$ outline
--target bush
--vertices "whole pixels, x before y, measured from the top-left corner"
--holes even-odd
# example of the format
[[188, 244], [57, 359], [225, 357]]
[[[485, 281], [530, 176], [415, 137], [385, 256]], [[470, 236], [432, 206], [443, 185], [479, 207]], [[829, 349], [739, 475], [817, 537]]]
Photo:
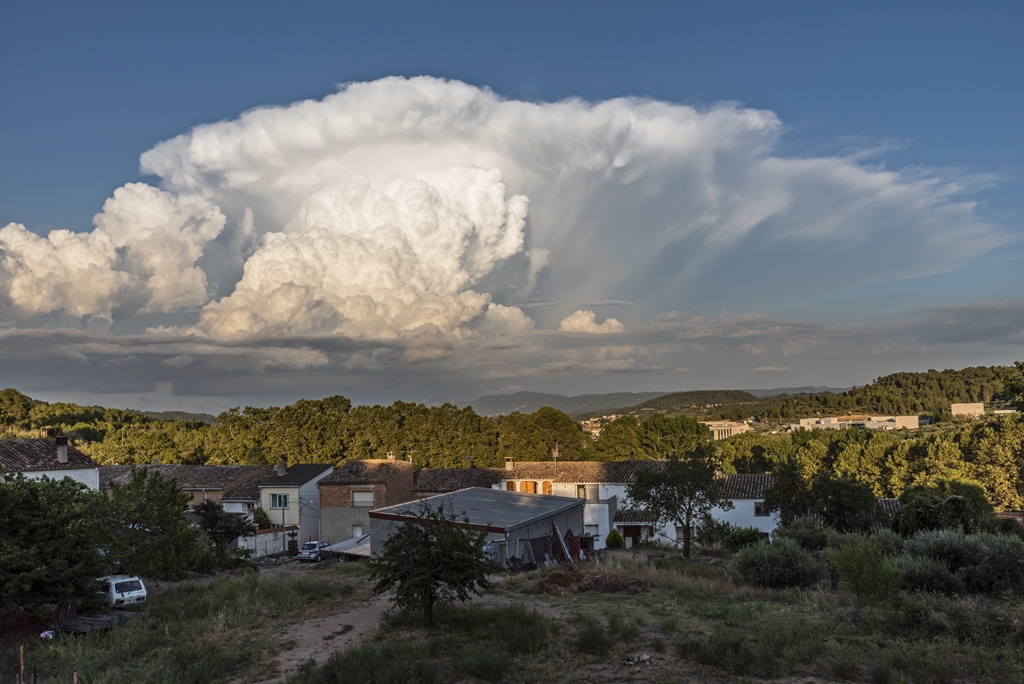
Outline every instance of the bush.
[[880, 602], [890, 597], [898, 588], [899, 582], [895, 568], [883, 552], [876, 547], [867, 538], [861, 537], [856, 544], [849, 544], [829, 553], [829, 558], [836, 568], [842, 587], [857, 596], [858, 601]]
[[964, 568], [977, 565], [984, 560], [985, 552], [978, 535], [968, 535], [956, 530], [935, 530], [919, 532], [905, 542], [905, 552], [910, 555], [927, 558], [940, 562], [951, 572], [955, 573]]
[[823, 575], [823, 568], [812, 556], [791, 539], [781, 538], [772, 543], [765, 541], [742, 549], [733, 557], [733, 568], [743, 583], [772, 588], [808, 587], [820, 580]]
[[927, 592], [946, 594], [959, 594], [964, 592], [964, 585], [961, 579], [956, 576], [942, 563], [925, 557], [919, 557], [906, 554], [895, 559], [894, 564], [900, 578], [901, 588], [908, 591]]
[[694, 541], [704, 547], [712, 547], [722, 545], [727, 535], [736, 528], [730, 523], [725, 521], [718, 521], [708, 515], [695, 529]]
[[817, 551], [827, 547], [829, 539], [829, 530], [822, 528], [816, 520], [812, 518], [805, 517], [797, 520], [787, 526], [777, 528], [773, 533], [774, 539], [789, 539], [793, 541], [801, 548], [807, 551]]
[[746, 674], [753, 666], [756, 656], [752, 649], [744, 642], [744, 630], [736, 628], [717, 628], [707, 640], [688, 638], [677, 642], [675, 648], [678, 658], [696, 661], [701, 664], [716, 667], [736, 675]]
[[753, 527], [747, 527], [745, 528], [736, 528], [727, 533], [722, 542], [725, 548], [732, 552], [736, 552], [745, 547], [753, 545], [767, 539], [768, 535], [757, 528]]
[[618, 530], [613, 528], [606, 537], [605, 544], [608, 549], [619, 549], [624, 548], [624, 540], [621, 534]]
[[581, 627], [577, 635], [575, 644], [576, 649], [584, 653], [600, 656], [607, 655], [613, 644], [613, 640], [607, 633], [604, 627], [597, 619], [591, 617], [581, 618]]
[[869, 542], [889, 557], [894, 558], [901, 555], [904, 551], [905, 541], [900, 535], [893, 531], [888, 529], [884, 529], [869, 536]]

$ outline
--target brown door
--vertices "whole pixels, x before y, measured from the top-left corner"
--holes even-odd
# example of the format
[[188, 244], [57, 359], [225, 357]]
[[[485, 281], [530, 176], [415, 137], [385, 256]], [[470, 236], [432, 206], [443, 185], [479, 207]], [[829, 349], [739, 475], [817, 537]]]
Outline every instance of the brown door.
[[635, 547], [640, 543], [642, 535], [642, 526], [636, 525], [625, 525], [620, 528], [622, 534], [624, 538], [628, 537], [632, 539], [632, 546]]

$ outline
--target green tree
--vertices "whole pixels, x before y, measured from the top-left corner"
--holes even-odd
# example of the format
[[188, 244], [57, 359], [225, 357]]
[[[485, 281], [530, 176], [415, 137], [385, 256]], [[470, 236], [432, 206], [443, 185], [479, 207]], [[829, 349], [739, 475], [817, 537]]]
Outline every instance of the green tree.
[[881, 520], [882, 511], [870, 486], [844, 477], [836, 476], [826, 471], [822, 471], [812, 480], [811, 489], [812, 512], [820, 516], [825, 524], [840, 532], [853, 532], [868, 533], [874, 524]]
[[702, 524], [709, 519], [711, 510], [717, 507], [728, 510], [733, 507], [732, 501], [724, 497], [718, 472], [719, 462], [716, 450], [710, 445], [700, 445], [697, 449], [669, 457], [663, 469], [648, 468], [638, 469], [634, 481], [627, 486], [627, 507], [651, 513], [657, 527], [670, 523], [683, 530], [683, 556], [689, 559], [692, 536], [695, 526]]
[[811, 510], [813, 502], [810, 485], [799, 462], [793, 457], [775, 466], [772, 485], [765, 491], [764, 505], [772, 512], [778, 512], [781, 526], [789, 526], [797, 519], [808, 514]]
[[19, 474], [0, 481], [0, 613], [39, 608], [46, 604], [86, 605], [97, 596], [95, 578], [103, 574], [106, 566], [99, 549], [104, 521], [105, 497], [72, 480], [28, 479]]
[[697, 446], [710, 440], [710, 429], [690, 416], [680, 415], [670, 417], [664, 414], [655, 414], [644, 420], [639, 427], [639, 441], [645, 457], [655, 459], [664, 459], [693, 450]]
[[208, 499], [196, 504], [192, 508], [195, 513], [200, 516], [200, 527], [213, 547], [219, 562], [222, 566], [226, 565], [228, 560], [227, 549], [230, 544], [239, 538], [252, 537], [255, 533], [255, 527], [252, 521], [248, 520], [244, 516], [225, 512], [222, 504]]
[[602, 427], [599, 438], [596, 444], [596, 450], [601, 460], [625, 460], [643, 454], [639, 438], [639, 430], [640, 424], [635, 416], [620, 416]]
[[160, 579], [181, 579], [187, 572], [202, 568], [208, 554], [197, 531], [184, 516], [191, 496], [181, 491], [175, 480], [162, 477], [159, 473], [141, 467], [133, 470], [132, 477], [125, 485], [110, 484], [110, 553], [124, 572]]
[[422, 610], [425, 623], [432, 627], [434, 607], [467, 600], [471, 591], [479, 594], [481, 589], [492, 588], [486, 576], [500, 568], [484, 551], [488, 531], [469, 529], [466, 515], [460, 520], [450, 508], [446, 509], [443, 502], [435, 509], [421, 502], [415, 520], [394, 526], [391, 533], [382, 545], [381, 553], [370, 560], [371, 580], [376, 582], [373, 590], [377, 595], [394, 589], [393, 604], [405, 610]]
[[856, 543], [844, 545], [838, 549], [830, 550], [829, 559], [836, 568], [840, 582], [840, 587], [856, 595], [859, 604], [864, 601], [880, 602], [889, 598], [897, 591], [899, 584], [898, 574], [893, 564], [884, 553], [870, 542], [867, 538], [862, 536]]
[[1000, 395], [1003, 399], [1014, 406], [1020, 411], [1024, 411], [1024, 362], [1019, 361], [1015, 361], [1013, 367], [1000, 368], [999, 377], [1002, 383], [1002, 391]]
[[976, 483], [954, 480], [940, 480], [929, 486], [920, 486], [909, 488], [900, 497], [900, 506], [893, 521], [893, 529], [903, 536], [911, 536], [921, 530], [956, 529], [968, 534], [977, 532], [994, 523], [994, 509], [987, 499], [983, 488]]

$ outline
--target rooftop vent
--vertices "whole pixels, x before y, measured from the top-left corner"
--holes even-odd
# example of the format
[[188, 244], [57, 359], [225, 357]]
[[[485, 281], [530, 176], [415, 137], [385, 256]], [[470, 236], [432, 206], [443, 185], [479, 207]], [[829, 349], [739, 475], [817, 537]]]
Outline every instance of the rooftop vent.
[[55, 439], [56, 443], [57, 457], [57, 462], [64, 464], [68, 463], [68, 438], [65, 436], [57, 436]]

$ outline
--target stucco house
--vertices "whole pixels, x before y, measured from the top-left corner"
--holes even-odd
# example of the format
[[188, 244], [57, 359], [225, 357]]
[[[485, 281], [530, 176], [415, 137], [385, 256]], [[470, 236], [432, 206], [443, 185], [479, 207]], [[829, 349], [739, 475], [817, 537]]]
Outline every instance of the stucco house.
[[[633, 482], [638, 469], [663, 469], [666, 460], [641, 460], [602, 462], [580, 461], [546, 462], [517, 462], [507, 458], [504, 475], [494, 487], [508, 491], [577, 497], [585, 500], [583, 533], [592, 537], [595, 550], [603, 548], [608, 534], [613, 528], [618, 529], [630, 545], [648, 537], [672, 544], [682, 537], [672, 524], [656, 529], [649, 515], [641, 511], [626, 510], [626, 488]], [[731, 510], [713, 509], [712, 516], [717, 520], [743, 527], [754, 527], [770, 533], [778, 524], [777, 517], [768, 513], [763, 506], [764, 491], [772, 484], [771, 475], [732, 475], [721, 475], [727, 498], [734, 504]]]
[[48, 438], [0, 440], [0, 481], [6, 474], [19, 473], [29, 478], [39, 479], [46, 476], [52, 479], [61, 479], [68, 477], [83, 484], [94, 491], [100, 488], [99, 465], [88, 456], [69, 444], [66, 436]]
[[413, 498], [414, 468], [413, 463], [392, 459], [363, 459], [348, 461], [318, 482], [320, 501], [321, 526], [320, 540], [333, 544], [361, 536], [369, 532], [370, 526], [369, 512], [373, 509], [389, 506], [409, 501]]
[[261, 480], [259, 484], [261, 506], [268, 514], [273, 525], [278, 526], [296, 526], [298, 531], [297, 544], [320, 539], [320, 526], [321, 518], [318, 482], [333, 472], [333, 466], [328, 464], [297, 464], [287, 467], [280, 465], [275, 470], [276, 474]]

